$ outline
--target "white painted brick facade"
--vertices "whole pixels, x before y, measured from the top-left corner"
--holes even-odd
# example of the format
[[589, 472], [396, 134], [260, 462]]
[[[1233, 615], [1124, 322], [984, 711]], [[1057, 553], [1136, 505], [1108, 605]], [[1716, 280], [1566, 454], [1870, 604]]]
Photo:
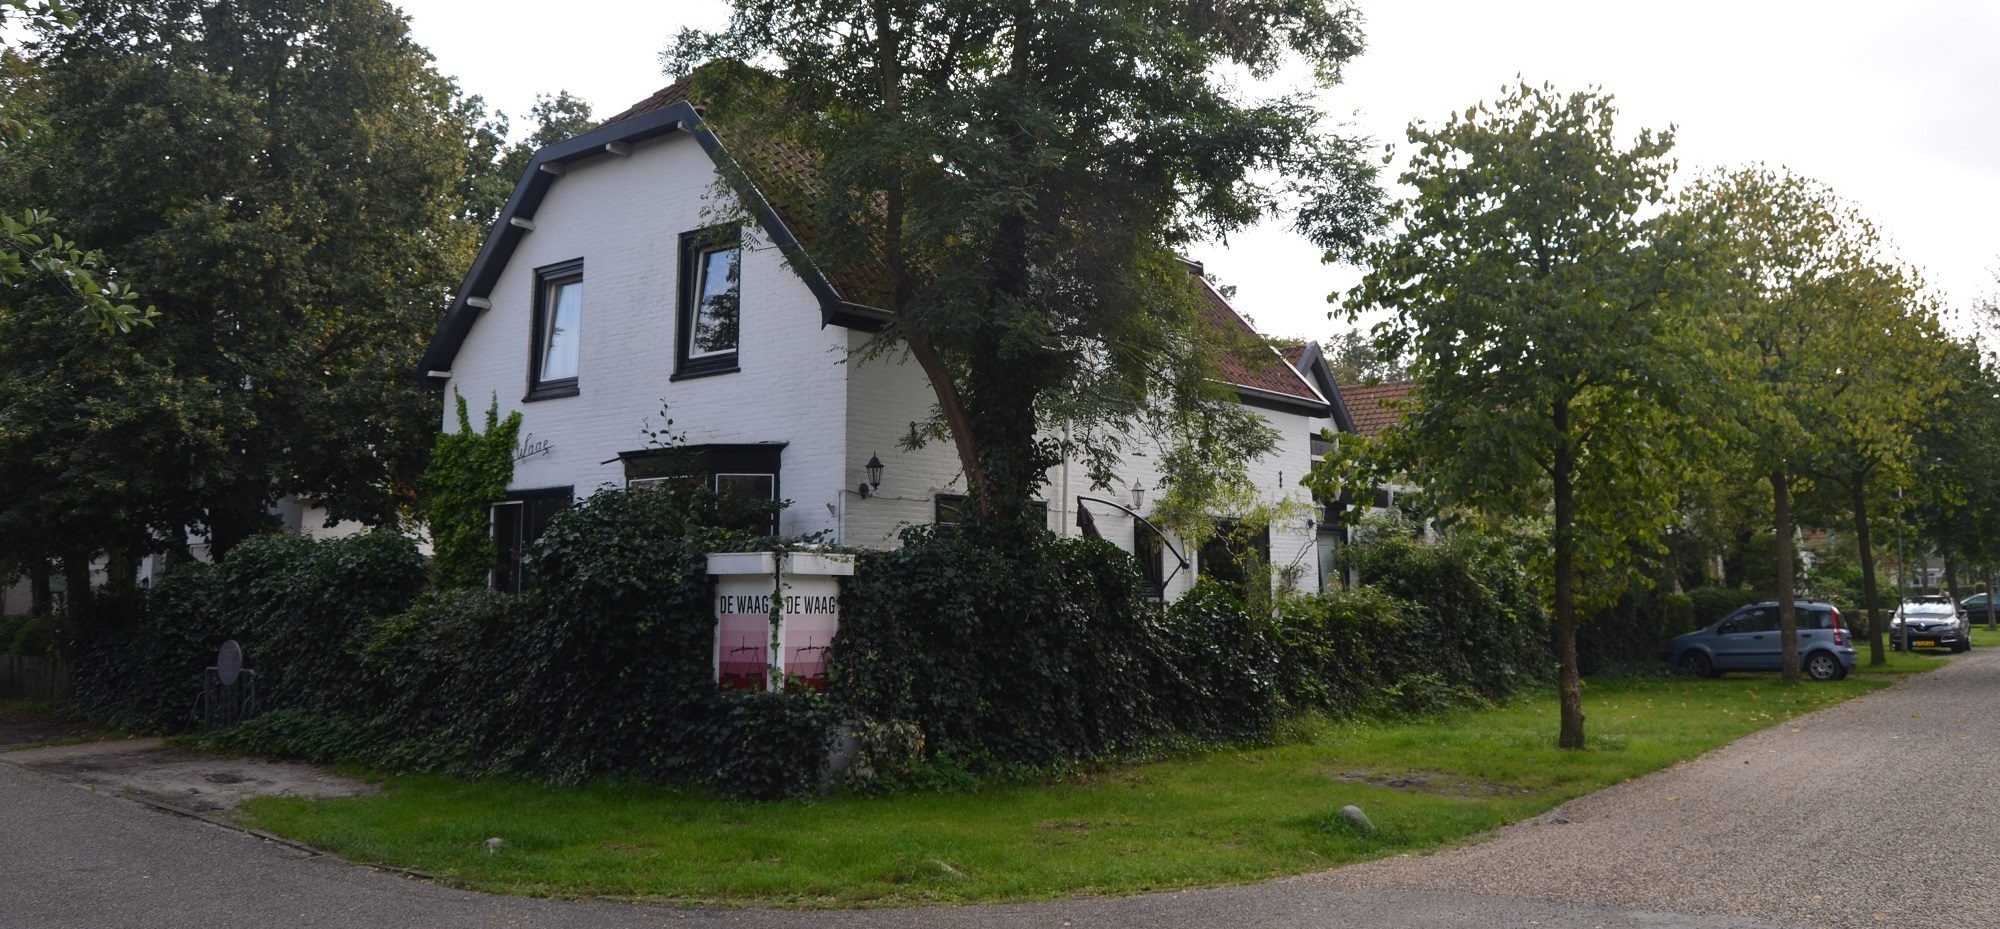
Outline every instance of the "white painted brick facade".
[[[918, 366], [898, 356], [849, 361], [870, 335], [820, 324], [820, 308], [810, 292], [761, 234], [748, 243], [742, 262], [739, 372], [673, 382], [679, 236], [716, 222], [714, 165], [691, 137], [675, 134], [634, 145], [629, 156], [603, 156], [573, 165], [554, 183], [489, 296], [493, 306], [476, 321], [453, 362], [442, 408], [444, 428], [456, 430], [453, 390], [465, 395], [476, 428], [493, 396], [503, 412], [522, 411], [522, 438], [548, 442], [550, 449], [517, 462], [512, 491], [571, 486], [578, 498], [624, 481], [617, 453], [645, 448], [644, 429], [659, 427], [662, 400], [678, 431], [692, 444], [784, 441], [780, 494], [792, 502], [779, 523], [783, 534], [826, 533], [842, 543], [891, 548], [901, 526], [931, 522], [935, 494], [964, 492], [963, 476], [948, 442], [909, 453], [900, 446], [912, 423], [928, 420], [934, 397]], [[585, 262], [578, 396], [525, 402], [536, 268], [580, 258]], [[1075, 494], [1087, 493], [1127, 502], [1133, 479], [1158, 488], [1157, 444], [1138, 436], [1112, 489], [1091, 489], [1080, 467], [1050, 471], [1050, 529], [1074, 536]], [[1279, 448], [1251, 471], [1266, 500], [1311, 500], [1299, 481], [1309, 466], [1309, 438], [1320, 425], [1305, 416], [1258, 410], [1279, 435]], [[1302, 588], [1318, 586], [1304, 514], [1272, 526], [1272, 559], [1281, 568], [1304, 551]], [[1129, 550], [1133, 542], [1132, 519], [1101, 504], [1091, 508], [1103, 535]], [[869, 456], [879, 454], [887, 470], [880, 490], [865, 500], [857, 492]], [[1192, 582], [1192, 572], [1181, 572], [1168, 591], [1176, 596]]]

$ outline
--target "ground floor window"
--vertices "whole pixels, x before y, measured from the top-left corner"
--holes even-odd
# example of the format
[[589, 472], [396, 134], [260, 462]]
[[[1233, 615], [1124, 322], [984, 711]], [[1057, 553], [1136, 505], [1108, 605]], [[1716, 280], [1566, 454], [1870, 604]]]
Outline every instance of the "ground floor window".
[[[671, 489], [676, 483], [685, 482], [705, 487], [731, 499], [767, 503], [779, 501], [783, 442], [690, 445], [621, 453], [628, 489]], [[755, 516], [752, 523], [737, 528], [769, 534], [778, 532], [776, 511]]]
[[1218, 520], [1216, 532], [1202, 544], [1198, 558], [1198, 573], [1233, 591], [1240, 597], [1248, 595], [1250, 582], [1260, 567], [1270, 562], [1270, 537], [1268, 525], [1255, 530], [1244, 527], [1237, 519]]
[[510, 592], [521, 592], [525, 583], [523, 562], [529, 547], [542, 534], [553, 515], [572, 504], [574, 496], [572, 486], [512, 492], [503, 500], [491, 505], [490, 525], [497, 556], [491, 575], [491, 586], [495, 589]]

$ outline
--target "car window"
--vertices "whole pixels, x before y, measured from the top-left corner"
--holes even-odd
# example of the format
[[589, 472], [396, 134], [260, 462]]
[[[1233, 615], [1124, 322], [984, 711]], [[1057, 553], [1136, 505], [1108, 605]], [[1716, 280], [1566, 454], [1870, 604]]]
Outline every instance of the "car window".
[[1822, 610], [1802, 609], [1797, 612], [1797, 624], [1799, 629], [1829, 629], [1833, 628], [1832, 616], [1830, 611]]
[[1718, 630], [1718, 634], [1729, 634], [1763, 632], [1774, 630], [1777, 626], [1776, 608], [1760, 607], [1748, 609], [1724, 622]]

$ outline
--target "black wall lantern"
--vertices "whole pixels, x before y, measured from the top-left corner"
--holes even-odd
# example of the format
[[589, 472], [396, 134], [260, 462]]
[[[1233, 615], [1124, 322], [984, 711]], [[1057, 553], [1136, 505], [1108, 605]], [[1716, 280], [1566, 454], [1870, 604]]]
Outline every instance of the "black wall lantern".
[[865, 466], [867, 480], [857, 487], [857, 493], [864, 499], [871, 497], [874, 491], [879, 488], [882, 478], [884, 467], [877, 454], [872, 454]]

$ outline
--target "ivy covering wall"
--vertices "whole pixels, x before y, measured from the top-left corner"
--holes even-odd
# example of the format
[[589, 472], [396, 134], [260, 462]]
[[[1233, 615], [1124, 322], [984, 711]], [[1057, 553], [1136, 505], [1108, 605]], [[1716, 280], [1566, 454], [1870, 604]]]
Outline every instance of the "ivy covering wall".
[[489, 531], [488, 507], [504, 496], [513, 474], [513, 456], [522, 420], [518, 410], [500, 419], [496, 395], [486, 411], [484, 432], [473, 432], [465, 398], [454, 391], [459, 429], [457, 433], [440, 432], [421, 482], [426, 499], [426, 516], [433, 546], [432, 577], [439, 588], [485, 586], [490, 568], [497, 560], [497, 552]]

